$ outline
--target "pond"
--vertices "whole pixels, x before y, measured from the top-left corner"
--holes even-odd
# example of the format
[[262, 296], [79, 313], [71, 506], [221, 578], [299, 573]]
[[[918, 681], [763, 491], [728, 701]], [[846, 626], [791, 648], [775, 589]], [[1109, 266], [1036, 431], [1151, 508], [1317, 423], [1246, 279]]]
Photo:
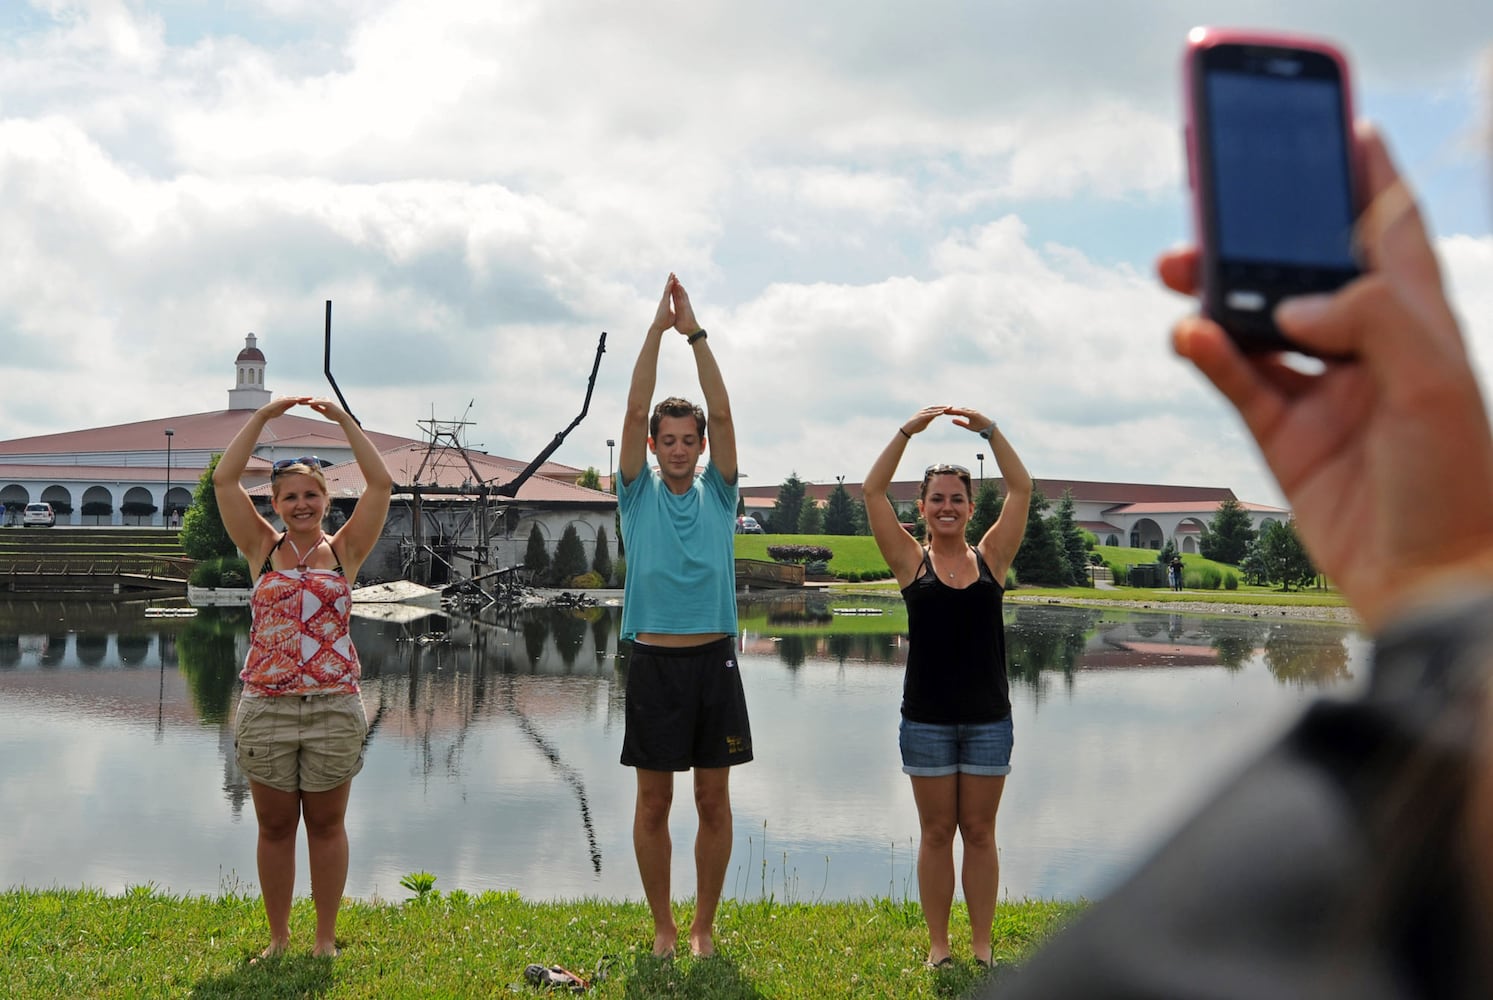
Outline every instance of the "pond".
[[[421, 869], [437, 875], [437, 889], [515, 890], [528, 899], [642, 898], [631, 846], [633, 775], [618, 763], [624, 721], [618, 607], [463, 616], [421, 613], [407, 622], [354, 618], [371, 729], [365, 769], [355, 781], [348, 817], [353, 859], [346, 892], [357, 898], [403, 899], [402, 876]], [[0, 886], [124, 888], [147, 883], [175, 893], [257, 892], [254, 819], [246, 781], [234, 762], [231, 729], [247, 635], [246, 611], [204, 609], [194, 617], [160, 617], [138, 602], [0, 603]], [[1159, 836], [1316, 697], [1349, 695], [1367, 672], [1369, 641], [1347, 627], [1269, 618], [1174, 615], [1046, 605], [1007, 606], [1016, 746], [998, 825], [1003, 898], [1097, 896], [1143, 858]], [[906, 641], [901, 602], [818, 595], [742, 603], [740, 660], [752, 715], [756, 760], [732, 772], [736, 840], [725, 892], [735, 898], [799, 901], [918, 895], [912, 870], [918, 827], [908, 780], [899, 770], [896, 732]], [[686, 777], [680, 777], [674, 813], [675, 895], [692, 896], [693, 815]], [[309, 892], [302, 844], [297, 894]]]

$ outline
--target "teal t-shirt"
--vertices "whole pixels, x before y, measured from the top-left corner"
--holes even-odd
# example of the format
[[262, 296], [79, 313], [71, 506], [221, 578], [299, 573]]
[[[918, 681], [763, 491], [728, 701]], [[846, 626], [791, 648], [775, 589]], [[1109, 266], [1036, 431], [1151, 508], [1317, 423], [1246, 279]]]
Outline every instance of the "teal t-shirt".
[[734, 557], [734, 525], [738, 486], [726, 483], [718, 469], [710, 462], [682, 496], [671, 492], [651, 465], [630, 484], [619, 477], [619, 502], [626, 562], [621, 637], [631, 641], [640, 632], [678, 634], [737, 633]]

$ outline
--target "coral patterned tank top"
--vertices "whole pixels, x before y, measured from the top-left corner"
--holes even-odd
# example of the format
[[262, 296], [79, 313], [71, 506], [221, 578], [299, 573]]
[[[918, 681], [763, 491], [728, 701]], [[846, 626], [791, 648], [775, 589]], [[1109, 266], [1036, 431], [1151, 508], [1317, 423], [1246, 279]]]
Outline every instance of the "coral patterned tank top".
[[359, 693], [360, 664], [350, 636], [351, 585], [339, 569], [267, 569], [261, 573], [250, 595], [252, 617], [249, 651], [240, 677], [245, 686], [244, 695], [254, 697]]

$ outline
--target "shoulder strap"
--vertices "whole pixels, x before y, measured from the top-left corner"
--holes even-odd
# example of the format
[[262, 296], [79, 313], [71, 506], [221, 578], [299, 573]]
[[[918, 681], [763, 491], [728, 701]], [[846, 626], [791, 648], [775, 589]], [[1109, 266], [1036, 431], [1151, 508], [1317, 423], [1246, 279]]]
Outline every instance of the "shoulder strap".
[[287, 536], [283, 532], [275, 543], [267, 553], [265, 559], [264, 563], [260, 571], [260, 576], [272, 571], [272, 558], [273, 554], [281, 545]]

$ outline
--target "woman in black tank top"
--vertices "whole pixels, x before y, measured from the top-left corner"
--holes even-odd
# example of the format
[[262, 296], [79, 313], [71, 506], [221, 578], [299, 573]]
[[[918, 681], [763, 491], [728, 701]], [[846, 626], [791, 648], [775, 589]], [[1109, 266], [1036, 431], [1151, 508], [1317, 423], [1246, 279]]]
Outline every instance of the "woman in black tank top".
[[[863, 489], [868, 519], [880, 550], [898, 581], [908, 610], [909, 649], [900, 734], [904, 771], [910, 775], [920, 823], [918, 883], [929, 938], [928, 965], [938, 967], [952, 962], [948, 928], [954, 888], [953, 840], [956, 831], [964, 844], [963, 885], [971, 927], [975, 962], [989, 966], [998, 877], [994, 822], [1009, 765], [1010, 713], [1001, 600], [1004, 580], [1024, 534], [1032, 488], [1032, 478], [994, 423], [974, 408], [927, 406], [898, 428], [864, 480]], [[942, 415], [987, 439], [1004, 481], [1005, 501], [998, 519], [974, 546], [965, 539], [975, 503], [968, 469], [950, 465], [931, 465], [924, 474], [917, 506], [927, 525], [926, 547], [904, 529], [886, 494], [908, 441]]]

